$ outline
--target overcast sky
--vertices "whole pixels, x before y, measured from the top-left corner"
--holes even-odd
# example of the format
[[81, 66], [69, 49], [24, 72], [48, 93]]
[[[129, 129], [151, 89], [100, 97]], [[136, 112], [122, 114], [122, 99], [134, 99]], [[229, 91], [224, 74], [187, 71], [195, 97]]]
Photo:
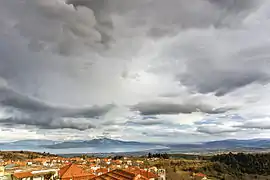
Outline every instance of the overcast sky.
[[54, 140], [91, 139], [97, 137], [106, 137], [127, 140], [158, 142], [198, 142], [212, 140], [236, 138], [242, 139], [270, 137], [270, 0], [114, 0], [0, 0], [0, 141], [7, 141], [25, 139], [50, 139]]

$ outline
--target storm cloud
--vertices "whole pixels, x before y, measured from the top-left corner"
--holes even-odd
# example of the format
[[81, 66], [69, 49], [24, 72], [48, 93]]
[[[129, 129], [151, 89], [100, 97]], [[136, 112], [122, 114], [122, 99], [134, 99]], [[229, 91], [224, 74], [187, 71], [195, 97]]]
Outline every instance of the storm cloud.
[[96, 119], [97, 121], [100, 116], [104, 115], [112, 109], [114, 108], [114, 105], [109, 105], [102, 107], [96, 106], [90, 107], [74, 108], [70, 107], [58, 106], [47, 104], [36, 99], [25, 96], [7, 88], [0, 88], [0, 93], [1, 97], [0, 101], [1, 109], [3, 109], [5, 113], [4, 117], [0, 119], [0, 124], [11, 126], [16, 126], [16, 124], [36, 126], [42, 128], [50, 129], [65, 128], [69, 128], [73, 129], [84, 130], [96, 127], [90, 121]]
[[260, 130], [266, 129], [270, 129], [270, 124], [269, 117], [264, 117], [266, 118], [255, 118], [251, 120], [248, 120], [239, 125], [238, 125], [235, 127], [246, 129], [262, 129]]
[[240, 130], [238, 128], [228, 127], [210, 126], [201, 126], [197, 128], [197, 131], [201, 133], [207, 133], [205, 134], [215, 135], [219, 136], [223, 134], [224, 135], [225, 133], [225, 135], [229, 133], [234, 133]]
[[100, 32], [101, 38], [101, 43], [105, 43], [106, 44], [113, 40], [112, 34], [113, 28], [113, 23], [111, 17], [110, 18], [109, 2], [108, 0], [68, 0], [67, 3], [72, 4], [76, 7], [84, 6], [89, 8], [93, 10], [95, 18], [97, 23], [96, 22], [95, 28]]
[[[253, 128], [260, 128], [251, 122], [253, 117], [268, 117], [267, 113], [270, 88], [269, 34], [270, 26], [269, 16], [270, 6], [268, 0], [166, 0], [139, 0], [135, 1], [125, 0], [0, 0], [0, 130], [18, 126], [27, 128], [51, 130], [61, 130], [61, 139], [67, 135], [63, 132], [80, 132], [81, 137], [88, 137], [88, 134], [104, 135], [136, 140], [144, 138], [143, 132], [153, 132], [155, 138], [154, 132], [165, 130], [172, 135], [192, 133], [190, 141], [195, 141], [202, 134], [210, 139], [216, 137], [220, 134], [247, 133]], [[232, 118], [232, 114], [245, 118], [238, 120]], [[268, 124], [261, 123], [262, 129], [267, 130]], [[214, 121], [219, 123], [216, 129], [211, 126]], [[109, 129], [117, 129], [117, 131], [105, 131]], [[219, 118], [224, 115], [229, 118]], [[29, 136], [35, 134], [29, 131]], [[151, 133], [146, 135], [151, 139]]]
[[179, 104], [159, 102], [149, 102], [145, 103], [140, 103], [134, 106], [133, 109], [138, 111], [143, 115], [150, 115], [169, 114], [178, 114], [182, 113], [185, 114], [189, 114], [195, 112], [201, 112], [211, 114], [217, 114], [226, 112], [226, 109], [220, 109], [212, 107], [206, 104], [202, 104], [198, 103], [196, 105], [196, 101], [194, 104], [188, 102], [183, 104]]

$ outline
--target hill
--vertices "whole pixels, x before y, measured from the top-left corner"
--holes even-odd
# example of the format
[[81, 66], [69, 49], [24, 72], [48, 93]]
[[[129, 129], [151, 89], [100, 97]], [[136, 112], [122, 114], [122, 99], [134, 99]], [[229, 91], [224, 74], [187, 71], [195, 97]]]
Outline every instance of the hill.
[[206, 174], [209, 179], [216, 180], [255, 180], [253, 179], [261, 180], [265, 180], [270, 179], [270, 153], [260, 154], [229, 153], [227, 154], [223, 154], [211, 156], [187, 155], [180, 155], [182, 154], [175, 155], [171, 155], [172, 159], [162, 159], [157, 162], [151, 162], [153, 166], [164, 168], [167, 170], [167, 180], [173, 180], [177, 179], [180, 180], [188, 180], [192, 174], [201, 173]]
[[42, 158], [47, 157], [59, 157], [56, 155], [44, 152], [42, 153], [37, 152], [23, 151], [0, 151], [0, 157], [1, 157], [0, 159], [7, 160], [15, 160], [13, 161], [19, 160], [23, 160], [21, 161], [28, 159]]
[[56, 154], [89, 153], [112, 153], [137, 152], [143, 154], [150, 151], [155, 153], [158, 152], [163, 153], [161, 152], [175, 153], [191, 153], [206, 154], [220, 152], [228, 152], [232, 151], [241, 152], [267, 152], [270, 147], [270, 139], [256, 139], [242, 140], [232, 139], [199, 143], [182, 144], [180, 143], [150, 143], [131, 141], [125, 141], [106, 138], [99, 138], [101, 139], [83, 140], [63, 141], [37, 140], [27, 140], [11, 142], [0, 143], [0, 150], [12, 151], [14, 150], [18, 151], [22, 150], [27, 151], [33, 151], [42, 152], [44, 151]]
[[135, 149], [140, 147], [151, 148], [158, 148], [159, 144], [147, 143], [138, 142], [132, 141], [125, 141], [117, 140], [106, 138], [102, 138], [98, 139], [94, 139], [85, 141], [69, 141], [58, 143], [57, 143], [50, 145], [46, 145], [42, 146], [45, 148], [52, 149], [57, 149], [76, 148], [87, 148], [92, 147], [96, 148], [98, 147], [103, 148], [120, 147], [118, 148], [132, 147]]

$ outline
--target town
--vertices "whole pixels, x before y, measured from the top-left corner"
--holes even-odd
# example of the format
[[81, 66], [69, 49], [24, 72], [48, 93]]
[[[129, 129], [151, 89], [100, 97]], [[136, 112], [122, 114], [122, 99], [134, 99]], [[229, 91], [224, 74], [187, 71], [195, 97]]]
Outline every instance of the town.
[[[20, 152], [15, 152], [17, 156], [23, 155], [27, 154], [26, 158], [18, 158], [11, 157], [11, 154], [0, 156], [0, 180], [166, 180], [166, 170], [160, 167], [152, 166], [157, 161], [161, 158], [153, 157], [142, 158], [136, 157], [128, 157], [118, 156], [107, 158], [109, 157], [90, 157], [86, 155], [83, 155], [79, 157], [65, 157], [47, 154], [41, 156], [22, 151]], [[206, 175], [199, 173], [193, 176], [197, 179], [203, 180], [207, 179]]]

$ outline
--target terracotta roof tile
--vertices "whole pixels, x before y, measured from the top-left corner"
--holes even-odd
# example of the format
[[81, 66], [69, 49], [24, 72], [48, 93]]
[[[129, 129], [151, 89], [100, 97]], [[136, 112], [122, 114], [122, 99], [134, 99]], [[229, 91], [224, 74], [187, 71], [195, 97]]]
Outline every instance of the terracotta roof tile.
[[196, 176], [201, 177], [206, 177], [206, 175], [202, 173], [197, 173]]
[[106, 168], [100, 168], [96, 170], [96, 173], [103, 173], [103, 174], [108, 172], [108, 169]]
[[87, 179], [94, 177], [94, 175], [92, 174], [86, 173], [83, 169], [78, 166], [74, 164], [69, 164], [69, 165], [62, 167], [59, 171], [59, 177], [62, 179]]
[[[118, 170], [114, 170], [102, 175], [96, 177], [91, 180], [105, 180], [103, 179], [110, 180], [135, 180], [133, 179], [140, 180], [149, 180], [149, 177], [146, 177], [140, 174], [134, 173], [126, 170], [116, 169]], [[153, 177], [151, 178], [157, 178], [155, 177], [157, 176]]]
[[18, 172], [13, 174], [17, 179], [29, 177], [32, 177], [34, 175], [30, 172]]
[[147, 178], [156, 178], [160, 177], [156, 174], [150, 171], [143, 170], [135, 167], [134, 168], [130, 168], [126, 169], [127, 171], [135, 174], [137, 175], [141, 174], [140, 175]]

